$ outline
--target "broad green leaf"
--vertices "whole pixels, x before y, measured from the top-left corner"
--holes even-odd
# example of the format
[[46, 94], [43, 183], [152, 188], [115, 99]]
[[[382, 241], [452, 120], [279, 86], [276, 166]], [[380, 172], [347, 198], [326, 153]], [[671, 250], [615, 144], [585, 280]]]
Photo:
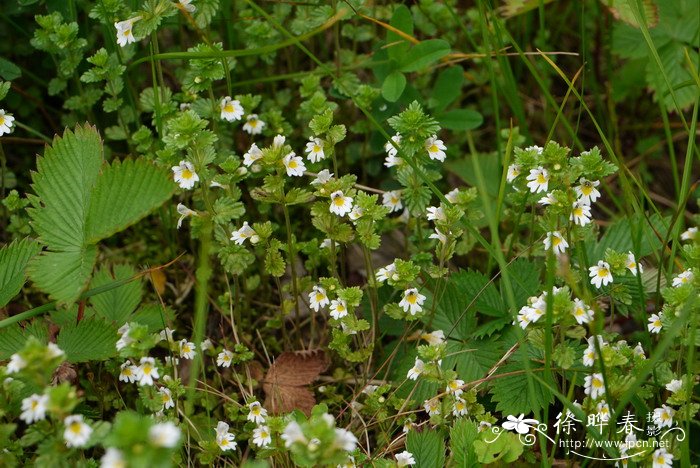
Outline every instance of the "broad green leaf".
[[483, 122], [483, 117], [479, 112], [468, 109], [454, 109], [435, 116], [442, 127], [452, 130], [470, 130], [478, 128]]
[[0, 249], [0, 307], [4, 306], [19, 292], [25, 281], [25, 270], [29, 260], [39, 252], [40, 248], [35, 241], [27, 239], [17, 240], [5, 246]]
[[[139, 278], [116, 288], [96, 295], [91, 297], [90, 301], [97, 315], [102, 317], [111, 322], [115, 323], [117, 327], [123, 325], [138, 306], [141, 300], [142, 294], [142, 288], [141, 279]], [[130, 265], [115, 265], [111, 270], [107, 267], [100, 269], [93, 278], [91, 284], [91, 289], [106, 285], [115, 281], [131, 278], [137, 273]]]
[[100, 318], [92, 317], [83, 320], [77, 324], [70, 324], [62, 328], [57, 338], [57, 343], [60, 348], [65, 351], [67, 360], [73, 363], [90, 361], [91, 360], [100, 360], [110, 358], [116, 354], [116, 343], [118, 338], [117, 327]]
[[14, 80], [22, 76], [21, 70], [18, 66], [8, 60], [4, 58], [0, 57], [0, 76], [3, 80], [10, 81]]
[[[404, 5], [399, 5], [394, 12], [390, 22], [391, 26], [411, 36], [413, 35], [413, 21], [411, 11]], [[409, 41], [400, 35], [390, 30], [387, 33], [386, 41], [388, 46], [388, 54], [389, 58], [397, 60], [406, 54], [410, 47]]]
[[94, 243], [126, 228], [140, 220], [166, 201], [174, 191], [175, 186], [167, 172], [142, 159], [137, 160], [127, 160], [123, 162], [116, 161], [106, 168], [94, 187], [86, 222], [86, 238], [88, 242]]
[[469, 468], [479, 466], [477, 456], [474, 450], [473, 444], [478, 435], [478, 429], [475, 422], [462, 418], [455, 421], [450, 430], [450, 449], [452, 454], [454, 466], [461, 468]]
[[414, 456], [417, 467], [441, 467], [445, 466], [445, 439], [443, 431], [433, 430], [426, 430], [422, 431], [410, 430], [406, 440], [406, 449]]
[[[536, 379], [532, 378], [532, 391], [529, 386], [528, 377], [525, 372], [505, 377], [495, 377], [491, 385], [492, 400], [497, 403], [496, 407], [497, 411], [507, 414], [530, 414], [538, 410], [546, 408], [555, 401], [551, 392]], [[516, 353], [512, 361], [499, 369], [496, 376], [510, 373], [523, 371], [523, 365], [520, 355]], [[551, 372], [537, 372], [546, 381], [552, 379]], [[530, 361], [530, 368], [535, 369], [541, 365], [534, 361]]]
[[68, 305], [75, 302], [89, 281], [97, 256], [97, 248], [93, 244], [73, 250], [56, 252], [52, 251], [45, 251], [32, 258], [28, 266], [28, 272], [29, 276], [38, 288], [48, 293], [51, 298], [55, 300], [61, 305]]
[[394, 102], [398, 100], [403, 92], [406, 84], [406, 79], [403, 73], [399, 71], [394, 71], [386, 77], [383, 83], [381, 92], [383, 97], [390, 102]]
[[41, 342], [48, 343], [48, 330], [46, 324], [43, 320], [34, 320], [24, 328], [16, 323], [2, 329], [0, 336], [0, 360], [9, 359], [11, 355], [24, 348], [26, 342], [29, 337], [33, 336]]
[[454, 368], [457, 372], [460, 378], [468, 382], [472, 381], [485, 377], [490, 369], [499, 361], [503, 354], [501, 345], [498, 341], [488, 340], [471, 340], [465, 343], [449, 341], [447, 348], [447, 355], [445, 359], [445, 368]]
[[[522, 306], [526, 304], [528, 298], [535, 295], [539, 292], [541, 266], [524, 258], [518, 258], [510, 264], [508, 268], [509, 278], [516, 306], [518, 309]], [[501, 294], [504, 304], [508, 304], [508, 295], [502, 279], [500, 285]]]
[[138, 309], [128, 320], [130, 322], [135, 322], [147, 326], [150, 332], [156, 332], [164, 329], [164, 327], [174, 319], [174, 311], [168, 307], [164, 308], [158, 303], [153, 303], [149, 304], [145, 304]]
[[[598, 242], [591, 240], [586, 243], [586, 250], [588, 259], [592, 264], [604, 258], [605, 251], [609, 248], [621, 252], [633, 251], [640, 258], [650, 254], [661, 247], [661, 243], [655, 231], [663, 238], [666, 234], [670, 217], [662, 218], [655, 214], [650, 216], [648, 221], [636, 216], [619, 220], [608, 227], [604, 234]], [[639, 246], [639, 251], [635, 251], [635, 235], [638, 236]]]
[[601, 0], [602, 4], [607, 7], [615, 18], [635, 27], [640, 27], [634, 9], [638, 10], [638, 5], [642, 7], [641, 12], [647, 27], [651, 28], [656, 26], [659, 20], [657, 8], [653, 0], [643, 0], [638, 3], [638, 0]]
[[464, 70], [459, 66], [453, 66], [444, 70], [439, 74], [434, 87], [433, 92], [431, 97], [434, 103], [435, 111], [440, 112], [457, 99], [461, 93], [461, 89], [464, 79]]
[[439, 39], [431, 39], [419, 43], [412, 47], [405, 56], [401, 57], [399, 70], [403, 72], [412, 72], [420, 70], [432, 64], [441, 58], [450, 53], [450, 46], [446, 41]]

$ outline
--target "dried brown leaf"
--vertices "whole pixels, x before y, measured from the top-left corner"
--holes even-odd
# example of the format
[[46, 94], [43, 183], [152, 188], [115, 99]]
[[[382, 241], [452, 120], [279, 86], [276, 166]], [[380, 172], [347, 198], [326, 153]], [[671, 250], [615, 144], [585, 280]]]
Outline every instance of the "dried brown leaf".
[[316, 402], [312, 392], [307, 388], [329, 365], [325, 354], [321, 349], [312, 351], [284, 352], [274, 361], [267, 373], [263, 382], [263, 388], [267, 397], [265, 405], [268, 410], [275, 414], [283, 413], [298, 409], [308, 415]]

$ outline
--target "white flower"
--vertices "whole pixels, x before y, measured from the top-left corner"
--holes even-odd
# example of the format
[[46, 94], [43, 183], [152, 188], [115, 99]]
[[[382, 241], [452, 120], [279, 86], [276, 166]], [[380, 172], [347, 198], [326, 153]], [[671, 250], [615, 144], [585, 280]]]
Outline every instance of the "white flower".
[[195, 183], [199, 181], [199, 177], [195, 171], [193, 164], [183, 159], [177, 166], [173, 166], [172, 170], [174, 174], [174, 180], [181, 188], [189, 190], [194, 187]]
[[512, 431], [514, 430], [521, 435], [529, 433], [531, 427], [536, 427], [539, 423], [539, 421], [534, 419], [528, 419], [524, 418], [524, 414], [520, 414], [517, 418], [512, 415], [508, 415], [506, 422], [502, 423], [502, 427], [508, 431]]
[[556, 255], [563, 254], [569, 246], [568, 242], [564, 238], [562, 234], [558, 231], [554, 231], [552, 232], [548, 232], [543, 242], [545, 250], [549, 250], [551, 248]]
[[453, 394], [458, 398], [463, 392], [464, 380], [459, 379], [455, 379], [448, 382], [445, 392]]
[[445, 150], [447, 149], [442, 140], [437, 139], [437, 135], [433, 135], [425, 141], [425, 147], [427, 152], [430, 159], [435, 160], [444, 161], [446, 157]]
[[169, 343], [173, 343], [174, 341], [173, 336], [174, 330], [173, 330], [168, 327], [166, 327], [166, 328], [160, 331], [159, 334], [159, 340], [162, 341], [166, 341]]
[[636, 356], [639, 356], [645, 359], [646, 359], [645, 353], [643, 348], [640, 342], [638, 342], [638, 343], [634, 349], [633, 351]]
[[585, 377], [584, 388], [584, 393], [589, 396], [594, 400], [605, 393], [605, 388], [602, 374], [598, 373], [594, 373]]
[[249, 114], [246, 118], [246, 122], [243, 126], [243, 130], [252, 135], [260, 134], [263, 130], [265, 126], [265, 122], [259, 119], [257, 114]]
[[222, 451], [235, 450], [237, 445], [234, 434], [229, 432], [229, 425], [223, 421], [219, 421], [216, 428], [216, 442], [219, 447]]
[[233, 240], [236, 244], [240, 245], [244, 243], [246, 239], [250, 239], [250, 241], [253, 245], [259, 241], [259, 237], [254, 229], [250, 227], [247, 221], [245, 221], [242, 226], [242, 227], [235, 231], [232, 231], [232, 236], [229, 240]]
[[213, 345], [210, 339], [208, 338], [205, 339], [205, 340], [200, 343], [200, 349], [203, 351], [210, 350], [208, 349], [213, 349]]
[[286, 138], [285, 136], [278, 134], [273, 139], [273, 148], [280, 148], [285, 144]]
[[243, 117], [244, 111], [243, 107], [238, 100], [232, 100], [230, 96], [226, 96], [221, 100], [220, 105], [221, 112], [220, 116], [222, 120], [231, 121], [239, 120]]
[[324, 142], [320, 138], [310, 137], [306, 145], [306, 149], [307, 157], [313, 164], [325, 158], [324, 149]]
[[[400, 133], [396, 133], [392, 138], [391, 136], [391, 141], [387, 142], [385, 145], [385, 150], [390, 157], [394, 157], [397, 155], [398, 151], [396, 147], [397, 146], [399, 146], [401, 141], [401, 137]], [[391, 143], [393, 142], [394, 144]]]
[[181, 5], [184, 10], [190, 13], [194, 13], [196, 11], [196, 7], [195, 6], [191, 4], [192, 0], [178, 0], [180, 5]]
[[[684, 231], [681, 235], [681, 240], [692, 240], [696, 239], [698, 231], [698, 227], [691, 227]], [[0, 116], [0, 136], [2, 133], [2, 119]]]
[[256, 427], [253, 432], [253, 444], [254, 444], [260, 447], [264, 447], [270, 444], [272, 440], [269, 427], [264, 425]]
[[533, 145], [528, 147], [527, 147], [523, 150], [526, 151], [535, 151], [536, 153], [541, 155], [543, 152], [543, 148], [539, 146], [535, 145]]
[[593, 311], [582, 300], [577, 298], [574, 302], [572, 313], [578, 324], [589, 323], [593, 318]]
[[46, 408], [49, 398], [47, 395], [34, 394], [22, 400], [21, 406], [22, 412], [19, 418], [29, 424], [44, 419], [46, 415]]
[[47, 346], [47, 356], [52, 359], [55, 358], [59, 357], [63, 357], [65, 356], [65, 352], [61, 349], [54, 343], [53, 342], [49, 342]]
[[320, 308], [322, 308], [329, 304], [329, 299], [324, 288], [318, 285], [314, 285], [311, 293], [309, 293], [309, 298], [310, 306], [314, 311], [318, 312]]
[[224, 349], [223, 348], [222, 352], [217, 355], [217, 366], [222, 367], [230, 367], [234, 355], [231, 351]]
[[258, 146], [254, 142], [249, 149], [244, 155], [243, 164], [249, 167], [262, 158], [263, 156], [262, 152]]
[[652, 314], [648, 321], [648, 331], [651, 333], [657, 334], [662, 330], [663, 325], [661, 321], [663, 315], [659, 314]]
[[432, 398], [424, 402], [424, 408], [426, 412], [427, 412], [429, 416], [437, 415], [441, 414], [441, 406], [439, 398]]
[[7, 134], [11, 133], [11, 129], [13, 125], [13, 121], [16, 119], [11, 115], [6, 113], [5, 109], [0, 109], [0, 136], [7, 133]]
[[346, 302], [340, 299], [332, 300], [330, 304], [330, 315], [335, 319], [339, 319], [346, 316], [348, 312], [347, 311], [347, 307]]
[[185, 339], [179, 340], [179, 349], [180, 357], [187, 359], [194, 359], [196, 346], [193, 342], [189, 342]]
[[321, 243], [319, 246], [320, 249], [329, 249], [333, 243], [333, 242], [331, 239], [327, 238], [325, 238]]
[[177, 229], [181, 229], [180, 228], [183, 222], [187, 217], [192, 216], [197, 216], [197, 212], [188, 208], [183, 203], [179, 203], [176, 208], [177, 212], [181, 215], [177, 223]]
[[132, 365], [130, 361], [125, 361], [120, 367], [119, 381], [130, 383], [134, 383], [136, 379], [137, 367]]
[[415, 360], [414, 366], [408, 371], [407, 378], [411, 380], [417, 380], [418, 376], [424, 371], [425, 365], [424, 363], [421, 359], [417, 358]]
[[665, 387], [669, 392], [675, 393], [682, 389], [682, 384], [683, 384], [681, 380], [675, 379], [669, 382]]
[[468, 414], [468, 410], [466, 401], [460, 398], [456, 398], [453, 406], [453, 410], [452, 412], [455, 417], [464, 416]]
[[606, 422], [610, 419], [610, 409], [608, 404], [603, 399], [596, 407], [599, 416], [601, 421]]
[[345, 429], [341, 428], [335, 428], [335, 437], [334, 444], [340, 447], [344, 450], [348, 452], [353, 452], [355, 449], [358, 441], [356, 437], [349, 431]]
[[584, 351], [582, 361], [585, 366], [590, 367], [594, 364], [597, 353], [595, 342], [596, 338], [598, 340], [598, 344], [601, 350], [606, 344], [603, 339], [600, 335], [590, 336], [592, 337], [587, 338], [588, 343], [588, 347]]
[[411, 288], [404, 291], [403, 299], [399, 302], [399, 306], [403, 309], [404, 312], [409, 312], [412, 316], [422, 311], [422, 306], [426, 298], [426, 297], [418, 292], [417, 288]]
[[92, 432], [92, 428], [84, 422], [82, 415], [72, 415], [64, 418], [64, 424], [65, 428], [63, 436], [67, 447], [81, 447], [85, 445], [89, 439]]
[[11, 355], [10, 360], [7, 365], [7, 373], [10, 374], [18, 372], [26, 366], [26, 362], [19, 354], [15, 353], [16, 354]]
[[389, 279], [393, 279], [396, 272], [396, 267], [393, 262], [383, 267], [378, 269], [376, 273], [376, 281], [383, 282]]
[[607, 285], [613, 282], [613, 277], [610, 271], [610, 266], [607, 262], [600, 260], [597, 265], [589, 268], [589, 275], [591, 279], [591, 284], [599, 288], [603, 285]]
[[543, 205], [553, 205], [558, 203], [558, 201], [554, 197], [552, 192], [548, 193], [537, 202]]
[[530, 181], [526, 184], [532, 193], [546, 192], [548, 188], [549, 176], [548, 171], [540, 165], [538, 168], [530, 170], [530, 174], [526, 177], [526, 180]]
[[261, 424], [265, 422], [265, 418], [267, 417], [267, 411], [258, 401], [254, 401], [248, 404], [249, 412], [247, 418], [248, 420], [257, 424]]
[[100, 462], [100, 468], [127, 468], [127, 463], [123, 456], [122, 451], [112, 447], [106, 449], [105, 454], [101, 457]]
[[136, 42], [135, 38], [132, 31], [134, 23], [142, 18], [138, 16], [123, 21], [114, 23], [117, 33], [117, 42], [119, 46], [123, 47], [130, 43]]
[[290, 421], [287, 425], [281, 435], [281, 439], [285, 442], [285, 447], [289, 448], [295, 443], [300, 442], [306, 445], [307, 440], [303, 433], [300, 425], [295, 421]]
[[430, 220], [434, 221], [438, 220], [440, 221], [444, 221], [446, 220], [446, 216], [441, 206], [437, 207], [432, 206], [427, 208], [427, 219]]
[[626, 266], [635, 277], [637, 274], [638, 269], [640, 273], [643, 273], [643, 267], [641, 263], [638, 264], [636, 260], [635, 255], [630, 251], [627, 258]]
[[674, 409], [664, 404], [660, 408], [656, 408], [653, 413], [653, 421], [655, 425], [659, 428], [666, 427], [671, 427], [673, 423], [673, 418], [675, 414]]
[[672, 283], [673, 287], [680, 287], [686, 284], [692, 283], [694, 276], [692, 270], [688, 269], [681, 273], [673, 279]]
[[585, 204], [580, 200], [574, 202], [572, 206], [572, 210], [570, 216], [570, 220], [577, 224], [581, 226], [585, 226], [591, 222], [591, 210], [590, 206]]
[[597, 200], [601, 195], [597, 188], [601, 182], [597, 181], [589, 181], [584, 178], [580, 178], [578, 186], [574, 187], [576, 193], [582, 203], [589, 205]]
[[150, 357], [143, 357], [140, 361], [140, 365], [136, 371], [136, 378], [140, 386], [149, 385], [153, 385], [153, 379], [159, 378], [159, 372], [157, 366], [156, 368], [155, 359]]
[[387, 155], [385, 159], [384, 166], [388, 168], [397, 166], [401, 166], [403, 163], [403, 159], [395, 155]]
[[158, 393], [159, 393], [161, 397], [161, 401], [163, 405], [163, 410], [174, 407], [174, 402], [172, 398], [172, 395], [170, 390], [164, 387], [162, 387], [158, 389]]
[[435, 232], [430, 235], [429, 238], [433, 239], [437, 239], [440, 243], [444, 244], [447, 242], [447, 238], [445, 234], [436, 227]]
[[430, 345], [437, 345], [441, 344], [445, 342], [445, 335], [443, 330], [437, 330], [430, 333], [425, 333], [421, 334], [421, 338], [426, 341]]
[[415, 465], [416, 463], [415, 458], [414, 460], [413, 454], [407, 451], [404, 451], [400, 453], [395, 455], [395, 458], [397, 463], [397, 467], [402, 467]]
[[351, 211], [352, 207], [353, 198], [344, 196], [342, 191], [338, 190], [330, 195], [331, 200], [330, 207], [330, 212], [335, 214], [339, 216], [343, 216]]
[[349, 219], [354, 222], [355, 221], [361, 217], [364, 213], [363, 209], [359, 206], [355, 205], [352, 209], [348, 215]]
[[172, 448], [177, 445], [181, 436], [181, 430], [173, 423], [167, 420], [167, 422], [156, 424], [149, 429], [149, 439], [154, 446], [161, 447]]
[[525, 306], [520, 309], [518, 314], [517, 319], [519, 326], [524, 330], [531, 322], [530, 318], [531, 314], [530, 307]]
[[296, 156], [295, 152], [291, 152], [285, 156], [282, 161], [286, 169], [287, 176], [294, 176], [301, 177], [306, 169], [303, 159], [299, 156]]
[[324, 169], [324, 170], [319, 171], [316, 177], [311, 183], [313, 185], [321, 185], [326, 183], [332, 179], [334, 175], [334, 174], [329, 171], [328, 169]]
[[457, 203], [457, 198], [460, 192], [461, 191], [457, 187], [446, 194], [445, 193], [445, 198], [451, 203]]
[[652, 459], [652, 468], [672, 468], [674, 458], [665, 448], [661, 448], [656, 450], [653, 454]]
[[519, 165], [515, 164], [512, 164], [508, 167], [507, 172], [507, 177], [506, 175], [507, 182], [511, 183], [520, 175], [521, 171], [521, 169]]
[[401, 190], [396, 190], [394, 191], [387, 191], [382, 195], [383, 199], [383, 206], [390, 209], [389, 213], [401, 210], [403, 207], [401, 199]]

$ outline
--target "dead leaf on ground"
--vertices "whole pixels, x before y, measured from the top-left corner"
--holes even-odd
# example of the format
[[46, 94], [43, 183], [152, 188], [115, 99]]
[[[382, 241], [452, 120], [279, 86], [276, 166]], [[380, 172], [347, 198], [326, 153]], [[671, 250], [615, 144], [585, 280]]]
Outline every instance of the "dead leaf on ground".
[[328, 362], [325, 353], [321, 350], [307, 351], [283, 352], [272, 364], [263, 381], [263, 386], [266, 396], [265, 407], [274, 414], [285, 413], [298, 409], [308, 416], [316, 402], [313, 394], [308, 387], [328, 366]]

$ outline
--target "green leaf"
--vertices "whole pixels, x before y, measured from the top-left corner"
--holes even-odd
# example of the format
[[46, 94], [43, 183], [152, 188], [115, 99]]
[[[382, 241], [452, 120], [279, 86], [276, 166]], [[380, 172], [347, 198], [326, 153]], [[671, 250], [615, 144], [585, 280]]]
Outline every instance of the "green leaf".
[[399, 71], [392, 71], [385, 79], [382, 85], [382, 95], [388, 102], [396, 102], [400, 97], [404, 90], [406, 83], [406, 77]]
[[25, 281], [25, 269], [30, 259], [36, 255], [40, 250], [39, 245], [34, 241], [26, 238], [21, 240], [17, 240], [5, 246], [0, 249], [0, 307], [4, 306], [19, 292]]
[[406, 448], [415, 458], [417, 467], [441, 467], [445, 466], [445, 441], [443, 431], [433, 430], [429, 430], [419, 432], [415, 430], [410, 430], [406, 440]]
[[[657, 232], [663, 239], [667, 232], [667, 227], [670, 221], [670, 217], [662, 218], [654, 213], [648, 221], [637, 215], [619, 220], [611, 225], [599, 241], [591, 240], [586, 243], [586, 250], [589, 261], [594, 263], [604, 258], [605, 251], [609, 248], [622, 253], [633, 251], [639, 258], [650, 254], [660, 248], [662, 244], [656, 234]], [[635, 239], [639, 240], [639, 251], [635, 250]]]
[[[532, 378], [532, 390], [529, 385], [528, 377], [524, 372], [506, 377], [496, 377], [492, 382], [492, 400], [497, 403], [496, 410], [505, 414], [529, 414], [548, 407], [554, 400], [552, 393], [536, 379]], [[518, 353], [513, 361], [500, 368], [498, 375], [516, 372], [523, 372], [523, 363]], [[538, 372], [538, 375], [547, 375], [542, 377], [545, 381], [552, 380], [551, 372]], [[536, 369], [539, 364], [534, 361], [530, 361], [530, 369]]]
[[466, 381], [473, 381], [485, 377], [490, 369], [499, 361], [503, 354], [500, 342], [492, 340], [471, 340], [465, 343], [449, 341], [447, 347], [447, 355], [444, 360], [446, 368], [450, 369], [455, 368], [460, 378]]
[[[410, 10], [404, 5], [399, 5], [394, 11], [390, 23], [391, 26], [405, 33], [410, 36], [413, 36], [413, 19]], [[388, 31], [386, 41], [388, 46], [388, 54], [389, 58], [397, 60], [404, 56], [410, 48], [410, 44], [407, 39], [392, 31]]]
[[[140, 278], [130, 282], [111, 290], [96, 295], [91, 297], [90, 301], [97, 315], [104, 318], [108, 321], [115, 323], [117, 328], [127, 322], [128, 318], [140, 303], [142, 296], [142, 287]], [[95, 275], [91, 283], [91, 288], [95, 288], [109, 284], [119, 280], [129, 279], [135, 275], [136, 271], [130, 265], [116, 265], [111, 269], [108, 267], [101, 268]]]
[[460, 96], [462, 84], [464, 80], [464, 70], [458, 66], [454, 66], [444, 70], [439, 74], [433, 89], [432, 98], [436, 112], [440, 112], [453, 102]]
[[106, 169], [98, 180], [92, 194], [86, 225], [86, 238], [88, 242], [94, 243], [124, 229], [137, 222], [166, 201], [174, 193], [175, 186], [167, 172], [142, 159], [137, 160], [127, 160], [123, 162], [116, 161]]
[[[657, 8], [653, 0], [643, 0], [637, 4], [638, 0], [601, 0], [602, 4], [607, 7], [615, 18], [633, 26], [639, 28], [639, 23], [633, 9], [638, 10], [638, 4], [642, 6], [641, 11], [642, 15], [645, 19], [645, 24], [650, 28], [655, 27], [659, 20]], [[634, 1], [634, 7], [629, 3]]]
[[21, 70], [18, 66], [4, 58], [0, 57], [0, 76], [3, 80], [10, 81], [14, 80], [22, 76]]
[[90, 361], [91, 360], [100, 360], [110, 358], [116, 354], [116, 343], [118, 338], [117, 327], [100, 318], [95, 317], [91, 317], [81, 321], [77, 324], [70, 324], [62, 328], [57, 338], [57, 343], [60, 348], [65, 351], [66, 355], [68, 361], [73, 363]]
[[43, 321], [35, 320], [23, 329], [20, 325], [16, 323], [4, 328], [0, 334], [0, 360], [9, 359], [11, 355], [19, 351], [24, 348], [26, 342], [30, 336], [36, 337], [41, 343], [48, 343], [48, 329]]
[[149, 328], [149, 332], [155, 332], [164, 329], [164, 327], [174, 319], [174, 311], [168, 307], [164, 308], [158, 303], [153, 303], [151, 304], [145, 304], [139, 308], [135, 314], [129, 318], [128, 322], [135, 322], [146, 326]]
[[430, 65], [451, 52], [450, 45], [446, 41], [439, 39], [431, 39], [419, 43], [412, 47], [405, 56], [401, 57], [399, 70], [403, 72], [412, 72], [420, 70]]
[[454, 466], [462, 468], [468, 468], [480, 466], [473, 446], [474, 441], [477, 439], [478, 431], [476, 424], [472, 421], [467, 419], [457, 419], [450, 430], [450, 449], [452, 454]]
[[468, 109], [455, 109], [437, 115], [436, 118], [443, 128], [454, 130], [470, 130], [478, 128], [483, 122], [483, 117], [479, 112]]
[[75, 301], [88, 283], [97, 255], [97, 248], [93, 244], [86, 247], [67, 251], [45, 251], [33, 258], [30, 262], [27, 269], [29, 276], [38, 288], [48, 293], [51, 298], [55, 300], [61, 305], [69, 305]]

